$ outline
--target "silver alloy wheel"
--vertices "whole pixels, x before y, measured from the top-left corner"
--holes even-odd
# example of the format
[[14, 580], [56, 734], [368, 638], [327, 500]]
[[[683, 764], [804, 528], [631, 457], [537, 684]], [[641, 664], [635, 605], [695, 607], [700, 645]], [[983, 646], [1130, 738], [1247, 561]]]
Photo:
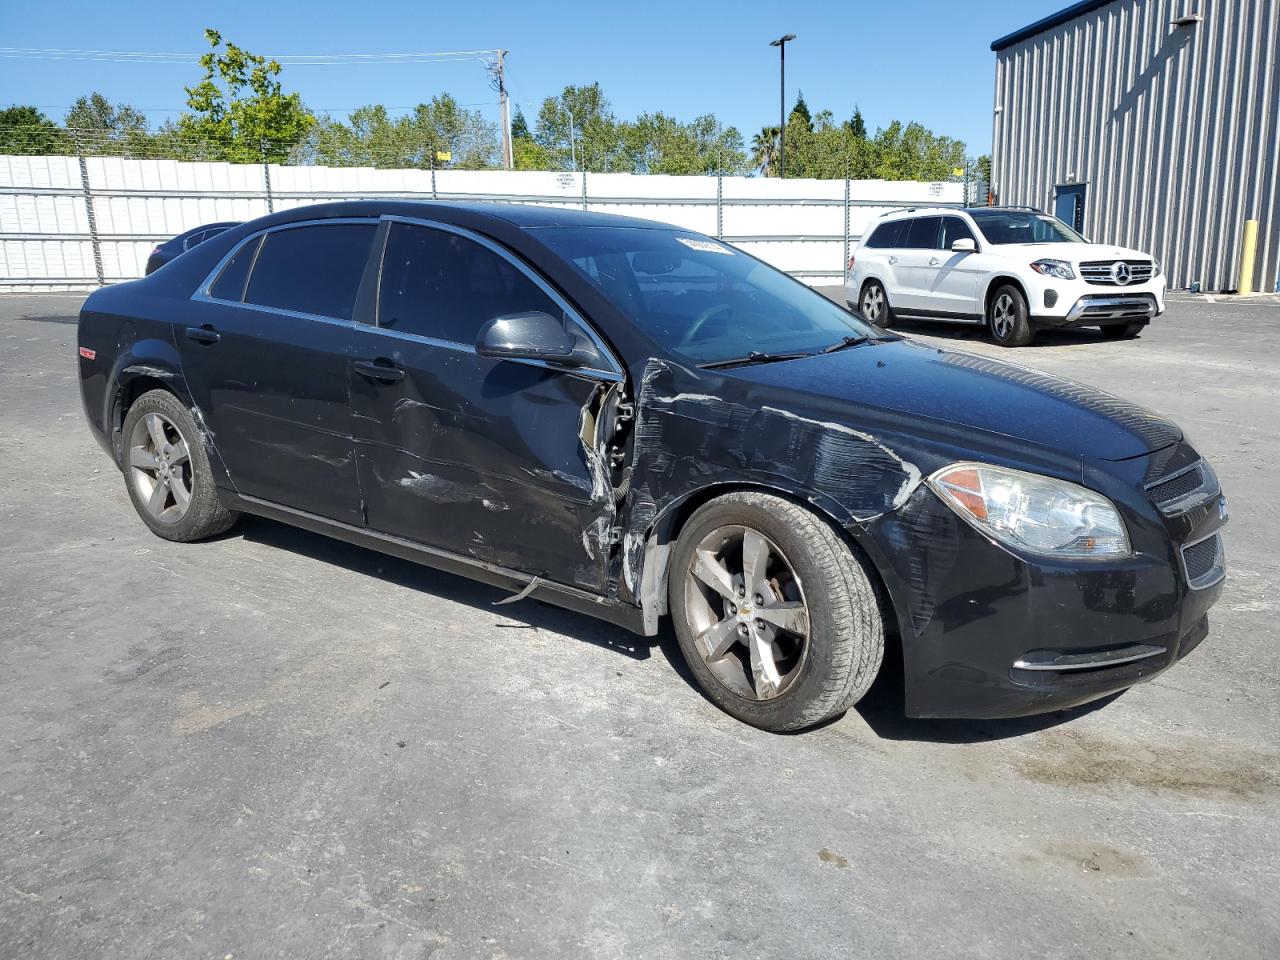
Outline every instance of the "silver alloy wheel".
[[771, 700], [789, 691], [798, 676], [809, 651], [809, 616], [802, 586], [786, 556], [771, 540], [749, 526], [722, 526], [706, 536], [695, 550], [686, 575], [685, 612], [698, 651], [709, 670], [733, 693], [751, 700]]
[[191, 465], [187, 443], [173, 422], [160, 413], [151, 412], [144, 415], [135, 423], [129, 439], [128, 464], [133, 485], [148, 513], [162, 523], [177, 523], [186, 515], [192, 496]]
[[871, 284], [864, 293], [862, 304], [862, 312], [865, 317], [873, 322], [878, 320], [884, 306], [884, 291], [878, 286]]
[[999, 339], [1007, 339], [1012, 332], [1016, 318], [1016, 311], [1013, 299], [1009, 293], [1003, 293], [997, 298], [992, 310], [992, 321], [993, 331]]

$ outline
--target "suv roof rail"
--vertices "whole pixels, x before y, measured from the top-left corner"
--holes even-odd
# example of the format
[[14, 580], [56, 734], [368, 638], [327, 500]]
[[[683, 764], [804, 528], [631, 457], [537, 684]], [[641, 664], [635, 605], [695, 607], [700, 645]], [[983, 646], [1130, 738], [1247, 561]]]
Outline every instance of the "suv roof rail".
[[966, 209], [960, 205], [927, 205], [925, 206], [896, 207], [886, 210], [877, 216], [877, 220], [889, 215], [928, 211], [952, 212]]
[[1045, 212], [1040, 208], [1032, 205], [1022, 204], [1000, 204], [989, 207], [979, 207], [973, 209], [1000, 209], [1023, 210], [1027, 210], [1039, 213]]

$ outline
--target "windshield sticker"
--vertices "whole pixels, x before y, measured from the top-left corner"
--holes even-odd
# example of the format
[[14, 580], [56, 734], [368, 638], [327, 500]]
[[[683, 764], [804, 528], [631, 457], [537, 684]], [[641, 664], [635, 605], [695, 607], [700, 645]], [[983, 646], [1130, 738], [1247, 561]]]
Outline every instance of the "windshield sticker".
[[713, 241], [689, 237], [677, 236], [675, 239], [680, 243], [691, 249], [703, 252], [708, 252], [728, 255], [732, 255], [732, 251], [723, 245]]

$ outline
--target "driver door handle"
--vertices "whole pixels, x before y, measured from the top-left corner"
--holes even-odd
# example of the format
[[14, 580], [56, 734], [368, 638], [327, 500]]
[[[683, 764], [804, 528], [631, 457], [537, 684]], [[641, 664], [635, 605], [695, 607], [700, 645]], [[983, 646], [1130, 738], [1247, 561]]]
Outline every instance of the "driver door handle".
[[384, 360], [375, 360], [373, 361], [354, 361], [353, 368], [356, 372], [368, 379], [387, 382], [392, 382], [404, 380], [406, 375], [404, 369]]
[[940, 263], [940, 259], [936, 257], [932, 257], [928, 262], [930, 266], [936, 265]]

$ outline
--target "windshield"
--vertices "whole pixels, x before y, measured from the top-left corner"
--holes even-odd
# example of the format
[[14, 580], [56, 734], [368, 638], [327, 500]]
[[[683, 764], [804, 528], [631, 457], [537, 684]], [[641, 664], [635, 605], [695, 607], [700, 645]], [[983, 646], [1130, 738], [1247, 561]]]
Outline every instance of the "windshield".
[[695, 233], [640, 227], [539, 227], [535, 235], [566, 260], [661, 346], [698, 364], [717, 363], [754, 354], [813, 353], [846, 338], [876, 336], [877, 331], [807, 286], [730, 246]]
[[1049, 215], [1031, 211], [986, 210], [982, 211], [970, 211], [971, 216], [988, 242], [994, 245], [1072, 242], [1086, 242], [1084, 238], [1061, 221]]

